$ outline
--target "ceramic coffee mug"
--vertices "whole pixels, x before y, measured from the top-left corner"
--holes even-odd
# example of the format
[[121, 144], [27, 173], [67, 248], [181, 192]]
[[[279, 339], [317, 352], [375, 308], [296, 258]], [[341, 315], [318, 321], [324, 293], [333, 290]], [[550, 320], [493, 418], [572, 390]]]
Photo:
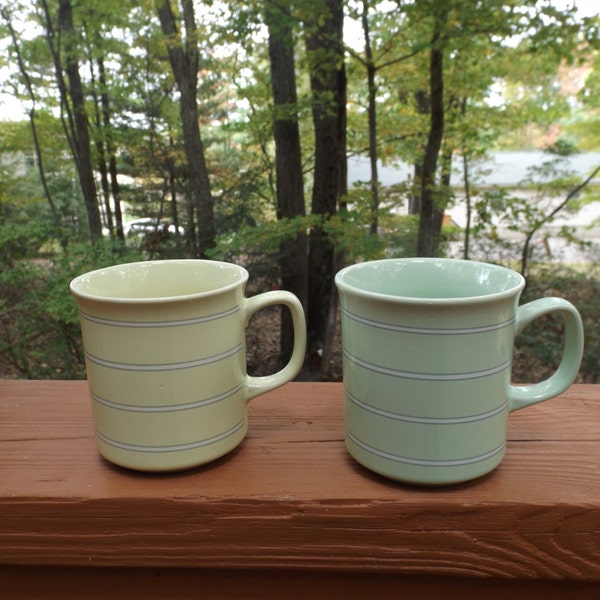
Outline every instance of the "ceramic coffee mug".
[[[247, 401], [293, 379], [303, 364], [306, 340], [305, 320], [300, 301], [287, 291], [271, 291], [248, 298], [244, 295], [248, 274], [242, 267], [224, 262], [197, 260], [166, 260], [123, 264], [86, 273], [73, 280], [69, 286], [78, 303], [98, 447], [102, 456], [120, 466], [147, 471], [181, 470], [209, 462], [227, 453], [241, 442], [247, 431]], [[284, 304], [291, 312], [295, 335], [292, 358], [282, 370], [270, 376], [253, 377], [246, 374], [245, 329], [252, 313], [273, 304]]]
[[[376, 472], [401, 481], [429, 485], [457, 483], [484, 475], [499, 465], [505, 453], [508, 413], [555, 396], [564, 391], [575, 379], [581, 362], [583, 347], [583, 329], [580, 315], [572, 304], [559, 298], [542, 298], [518, 308], [518, 300], [525, 283], [522, 275], [503, 267], [464, 260], [415, 258], [382, 260], [353, 265], [340, 271], [336, 277], [341, 303], [346, 446], [350, 454], [361, 464]], [[565, 348], [560, 366], [548, 380], [525, 386], [513, 386], [510, 379], [514, 337], [533, 319], [551, 312], [560, 312], [564, 321]]]

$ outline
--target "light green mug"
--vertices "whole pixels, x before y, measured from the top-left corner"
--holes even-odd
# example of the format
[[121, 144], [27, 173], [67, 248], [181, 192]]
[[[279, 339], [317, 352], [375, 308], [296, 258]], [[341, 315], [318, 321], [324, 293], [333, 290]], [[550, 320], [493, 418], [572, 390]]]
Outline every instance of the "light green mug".
[[[507, 268], [489, 264], [453, 259], [416, 258], [373, 261], [347, 267], [336, 274], [336, 284], [340, 292], [345, 400], [346, 448], [358, 462], [376, 472], [394, 479], [415, 484], [436, 485], [457, 483], [482, 476], [499, 465], [505, 453], [508, 413], [556, 396], [568, 388], [577, 375], [583, 353], [583, 328], [580, 315], [571, 303], [559, 298], [542, 298], [519, 307], [518, 301], [525, 282], [521, 275]], [[511, 386], [511, 366], [515, 336], [533, 319], [551, 312], [559, 312], [564, 320], [565, 348], [560, 366], [548, 380], [525, 386]]]
[[[258, 395], [282, 385], [294, 378], [303, 364], [306, 341], [305, 317], [299, 300], [287, 291], [271, 291], [248, 298], [244, 296], [248, 273], [242, 267], [225, 262], [198, 260], [166, 260], [123, 264], [86, 273], [72, 280], [70, 288], [78, 304], [98, 448], [101, 455], [117, 465], [144, 471], [170, 471], [191, 468], [211, 461], [229, 452], [243, 440], [247, 430], [247, 402]], [[293, 355], [282, 370], [270, 376], [252, 377], [246, 373], [245, 328], [253, 313], [273, 304], [284, 304], [291, 311], [294, 329]]]

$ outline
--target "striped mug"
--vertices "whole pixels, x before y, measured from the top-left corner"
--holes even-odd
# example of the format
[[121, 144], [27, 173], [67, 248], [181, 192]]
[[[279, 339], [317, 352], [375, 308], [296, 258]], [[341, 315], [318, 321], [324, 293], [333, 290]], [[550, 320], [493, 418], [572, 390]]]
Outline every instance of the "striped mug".
[[[246, 298], [244, 292], [249, 273], [240, 266], [224, 262], [201, 260], [165, 260], [123, 264], [93, 271], [76, 278], [69, 284], [79, 309], [88, 379], [98, 448], [101, 455], [117, 465], [144, 471], [169, 471], [186, 469], [209, 462], [229, 452], [243, 440], [247, 430], [247, 401], [293, 379], [302, 367], [306, 341], [305, 319], [300, 301], [287, 291], [273, 291]], [[292, 358], [282, 370], [270, 376], [252, 377], [246, 373], [245, 328], [250, 318], [258, 309], [281, 303], [290, 309], [294, 328], [294, 344]]]
[[[457, 483], [482, 476], [499, 465], [505, 453], [508, 415], [513, 411], [556, 396], [568, 388], [577, 375], [583, 353], [583, 329], [580, 315], [572, 304], [560, 298], [542, 298], [518, 307], [519, 298], [525, 282], [520, 274], [501, 266], [455, 259], [415, 258], [372, 261], [346, 267], [335, 276], [341, 303], [346, 448], [358, 462], [376, 472], [394, 479], [415, 484], [436, 485]], [[524, 386], [511, 385], [511, 366], [514, 338], [533, 319], [552, 312], [560, 312], [564, 321], [565, 348], [560, 365], [548, 380]]]

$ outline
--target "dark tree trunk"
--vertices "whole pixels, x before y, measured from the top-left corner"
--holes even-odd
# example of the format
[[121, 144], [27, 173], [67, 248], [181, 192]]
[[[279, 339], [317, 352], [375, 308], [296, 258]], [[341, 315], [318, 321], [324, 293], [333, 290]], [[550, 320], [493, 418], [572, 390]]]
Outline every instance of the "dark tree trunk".
[[377, 135], [377, 118], [376, 97], [377, 93], [376, 82], [376, 69], [373, 58], [370, 35], [370, 31], [368, 9], [369, 7], [368, 2], [363, 2], [362, 22], [362, 26], [365, 42], [365, 63], [367, 72], [368, 98], [369, 154], [371, 174], [370, 186], [371, 196], [371, 206], [370, 233], [377, 236], [379, 220], [379, 189], [378, 166]]
[[[311, 23], [305, 23], [307, 52], [311, 71], [312, 108], [315, 137], [315, 167], [311, 211], [313, 215], [320, 215], [325, 220], [336, 214], [338, 203], [347, 191], [346, 144], [345, 132], [346, 118], [346, 81], [342, 38], [343, 22], [343, 0], [326, 0], [327, 12]], [[310, 236], [308, 306], [308, 349], [310, 356], [316, 360], [323, 348], [328, 334], [327, 324], [333, 290], [334, 262], [334, 246], [322, 227], [317, 226], [312, 229]]]
[[94, 176], [87, 113], [85, 107], [83, 87], [80, 75], [75, 42], [71, 3], [70, 0], [59, 0], [58, 26], [63, 35], [66, 59], [65, 71], [67, 76], [69, 87], [69, 95], [71, 100], [74, 126], [74, 145], [76, 153], [79, 179], [87, 214], [92, 243], [98, 241], [102, 236], [102, 225]]
[[[421, 192], [423, 177], [423, 157], [414, 163], [414, 179], [411, 193], [409, 199], [409, 205], [408, 210], [409, 214], [420, 214], [421, 210]], [[420, 90], [415, 93], [415, 101], [418, 114], [423, 115], [429, 115], [431, 111], [430, 94], [426, 91]]]
[[96, 152], [97, 168], [100, 175], [100, 182], [104, 206], [104, 224], [107, 228], [112, 239], [114, 236], [115, 226], [110, 199], [110, 188], [108, 176], [107, 151], [105, 145], [105, 136], [103, 131], [100, 102], [96, 90], [96, 84], [94, 74], [94, 65], [92, 60], [90, 60], [90, 69], [92, 73], [92, 94], [94, 101], [94, 119], [95, 131], [94, 140]]
[[210, 184], [203, 143], [199, 125], [197, 101], [197, 83], [199, 60], [199, 52], [196, 38], [197, 32], [193, 4], [192, 0], [182, 0], [185, 42], [177, 29], [171, 5], [169, 0], [156, 1], [157, 10], [163, 32], [166, 38], [168, 52], [171, 65], [180, 94], [180, 112], [191, 193], [197, 218], [197, 255], [202, 258], [215, 244], [214, 201], [211, 193]]
[[171, 165], [169, 165], [168, 178], [168, 182], [167, 186], [170, 195], [171, 209], [170, 213], [175, 231], [175, 242], [178, 252], [182, 249], [179, 221], [179, 213], [177, 205], [177, 197], [175, 185], [176, 179], [175, 174]]
[[98, 60], [99, 73], [99, 77], [101, 89], [100, 99], [102, 110], [102, 117], [106, 140], [106, 146], [108, 157], [108, 172], [110, 180], [110, 190], [112, 195], [114, 206], [114, 222], [116, 229], [116, 237], [124, 242], [123, 221], [120, 200], [120, 193], [117, 175], [117, 170], [115, 148], [112, 132], [111, 117], [111, 113], [109, 97], [106, 91], [107, 89], [104, 60], [101, 56]]
[[[277, 8], [267, 5], [265, 12], [265, 19], [269, 29], [269, 51], [274, 110], [273, 130], [275, 145], [276, 183], [277, 195], [277, 211], [278, 219], [287, 219], [299, 216], [305, 216], [304, 186], [299, 128], [297, 117], [297, 101], [293, 36], [291, 16], [286, 2], [282, 2]], [[282, 287], [294, 293], [306, 308], [307, 300], [308, 266], [306, 233], [300, 232], [294, 237], [281, 242], [279, 261]], [[287, 309], [282, 309], [281, 348], [282, 359], [286, 362], [292, 351], [293, 345], [293, 328], [291, 316]]]
[[430, 127], [423, 162], [421, 189], [421, 200], [419, 230], [417, 252], [418, 256], [432, 256], [436, 254], [439, 238], [439, 217], [436, 213], [436, 197], [437, 193], [436, 178], [437, 163], [444, 133], [444, 118], [443, 45], [443, 33], [448, 17], [448, 5], [442, 0], [436, 3], [436, 12], [434, 16], [434, 27], [430, 55]]
[[[466, 205], [466, 214], [465, 237], [463, 255], [464, 260], [469, 259], [472, 213], [472, 204], [470, 180], [469, 159], [467, 155], [467, 144], [465, 138], [463, 137], [461, 153], [462, 155], [462, 166], [464, 186], [464, 190]], [[467, 98], [461, 98], [460, 105], [461, 115], [464, 120], [467, 108]]]

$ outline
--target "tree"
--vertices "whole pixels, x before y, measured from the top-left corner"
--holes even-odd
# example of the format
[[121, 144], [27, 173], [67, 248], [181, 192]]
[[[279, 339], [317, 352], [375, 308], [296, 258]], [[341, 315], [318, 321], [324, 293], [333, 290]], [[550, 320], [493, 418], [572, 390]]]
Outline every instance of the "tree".
[[[292, 17], [288, 0], [276, 5], [265, 2], [265, 19], [269, 32], [269, 50], [271, 81], [274, 102], [273, 133], [275, 145], [276, 184], [277, 190], [277, 219], [290, 219], [300, 216], [305, 216], [304, 184], [298, 115]], [[308, 268], [307, 253], [307, 237], [305, 231], [299, 231], [294, 237], [283, 240], [280, 245], [280, 268], [282, 287], [294, 293], [306, 308], [307, 302]], [[281, 352], [284, 359], [291, 354], [293, 346], [293, 324], [288, 310], [282, 312], [281, 345]]]
[[377, 66], [374, 59], [370, 29], [369, 4], [368, 0], [363, 0], [361, 10], [360, 18], [364, 39], [364, 60], [359, 58], [366, 70], [368, 97], [368, 140], [371, 175], [370, 187], [371, 195], [371, 214], [370, 231], [372, 235], [376, 235], [378, 231], [379, 191], [378, 160], [378, 147], [377, 112], [376, 101], [377, 91], [376, 82]]
[[[96, 149], [96, 160], [101, 182], [101, 187], [104, 199], [106, 225], [112, 237], [116, 236], [120, 241], [124, 242], [123, 218], [120, 199], [120, 188], [118, 180], [116, 148], [113, 131], [112, 120], [112, 102], [110, 98], [105, 61], [102, 51], [103, 41], [97, 31], [89, 35], [90, 40], [89, 57], [88, 62], [92, 80], [91, 84], [93, 100], [94, 130], [94, 141]], [[96, 49], [100, 47], [100, 52]]]
[[[517, 73], [520, 65], [528, 61], [529, 67], [522, 71], [519, 81], [520, 88], [532, 90], [530, 107], [535, 106], [536, 114], [550, 117], [550, 122], [555, 122], [561, 108], [555, 92], [547, 97], [541, 97], [545, 79], [554, 78], [561, 60], [571, 61], [581, 40], [581, 26], [574, 21], [573, 7], [558, 12], [551, 2], [526, 2], [514, 3], [501, 0], [473, 4], [432, 0], [409, 6], [409, 13], [414, 24], [432, 22], [428, 72], [429, 77], [428, 92], [418, 90], [416, 94], [420, 111], [429, 113], [427, 139], [421, 159], [417, 159], [416, 180], [420, 179], [419, 207], [420, 211], [418, 254], [432, 255], [438, 251], [444, 211], [451, 198], [450, 190], [451, 160], [456, 151], [478, 154], [485, 139], [489, 148], [492, 128], [497, 139], [502, 125], [505, 131], [515, 125], [506, 119], [512, 112], [509, 106], [497, 107], [494, 112], [486, 102], [491, 86]], [[487, 119], [478, 127], [472, 127], [474, 110], [482, 115], [482, 108], [487, 109]], [[525, 111], [523, 103], [514, 115], [532, 121], [532, 113]], [[522, 40], [515, 48], [515, 39]], [[497, 118], [489, 118], [495, 111]], [[504, 125], [498, 124], [500, 115]], [[435, 47], [444, 48], [443, 53]]]
[[[59, 0], [57, 23], [55, 27], [47, 1], [41, 0], [45, 18], [46, 36], [54, 62], [56, 79], [60, 92], [61, 108], [66, 114], [65, 130], [73, 155], [83, 196], [87, 214], [91, 241], [96, 242], [102, 238], [102, 224], [94, 175], [90, 135], [83, 83], [79, 70], [79, 50], [77, 40], [77, 33], [74, 28], [72, 8], [70, 0]], [[68, 89], [63, 80], [64, 73], [68, 82]], [[62, 60], [63, 52], [66, 63]], [[59, 45], [62, 40], [63, 48]]]
[[184, 145], [191, 191], [196, 213], [198, 233], [196, 254], [200, 257], [207, 257], [207, 251], [215, 246], [214, 201], [212, 195], [203, 142], [200, 131], [197, 101], [198, 85], [199, 53], [193, 0], [181, 0], [183, 25], [182, 32], [177, 26], [170, 0], [157, 0], [156, 7], [166, 41], [167, 50], [170, 62], [180, 94], [180, 111]]
[[[325, 0], [316, 4], [304, 21], [306, 46], [310, 71], [310, 81], [312, 93], [312, 109], [314, 132], [314, 170], [311, 214], [320, 216], [326, 221], [336, 214], [338, 205], [347, 191], [346, 134], [346, 79], [343, 40], [343, 2], [339, 0]], [[318, 225], [312, 228], [310, 235], [307, 324], [308, 330], [308, 351], [313, 357], [322, 351], [327, 335], [332, 296], [335, 252], [334, 245], [322, 226]]]
[[422, 164], [421, 183], [419, 232], [417, 250], [417, 256], [435, 256], [437, 245], [436, 237], [442, 224], [439, 218], [440, 208], [436, 203], [436, 175], [438, 160], [444, 134], [445, 103], [444, 90], [444, 55], [446, 51], [446, 30], [449, 13], [449, 5], [445, 0], [433, 1], [432, 7], [433, 29], [430, 48], [429, 79], [429, 91], [430, 125]]
[[[36, 97], [32, 81], [27, 70], [22, 54], [18, 35], [14, 28], [10, 11], [5, 7], [1, 7], [1, 14], [8, 28], [19, 71], [24, 81], [31, 107], [28, 113], [39, 174], [44, 193], [50, 207], [55, 228], [57, 235], [60, 230], [60, 217], [55, 203], [49, 188], [45, 170], [43, 156], [39, 139], [36, 118]], [[64, 245], [67, 241], [61, 236]]]
[[395, 95], [402, 95], [402, 90], [397, 91], [397, 81], [391, 90], [382, 73], [413, 57], [424, 49], [419, 44], [409, 47], [407, 39], [405, 7], [400, 3], [381, 6], [380, 2], [369, 0], [358, 0], [349, 4], [349, 16], [360, 24], [363, 38], [363, 52], [359, 51], [350, 45], [346, 45], [346, 51], [362, 68], [366, 77], [366, 90], [362, 85], [351, 101], [359, 105], [367, 114], [366, 136], [352, 127], [353, 133], [359, 144], [366, 138], [366, 149], [357, 146], [356, 152], [361, 153], [368, 152], [371, 177], [369, 182], [370, 196], [370, 219], [369, 228], [372, 235], [377, 235], [379, 226], [380, 190], [378, 163], [382, 156], [384, 161], [392, 155], [392, 146], [396, 141], [410, 137], [412, 132], [405, 130], [398, 134], [397, 128], [398, 114], [394, 109], [383, 111], [384, 118], [389, 115], [395, 126], [390, 130], [390, 118], [385, 119], [387, 122], [382, 135], [380, 129], [381, 116], [377, 106], [383, 103], [379, 97], [387, 97], [385, 103], [387, 108], [394, 104], [391, 98]]

